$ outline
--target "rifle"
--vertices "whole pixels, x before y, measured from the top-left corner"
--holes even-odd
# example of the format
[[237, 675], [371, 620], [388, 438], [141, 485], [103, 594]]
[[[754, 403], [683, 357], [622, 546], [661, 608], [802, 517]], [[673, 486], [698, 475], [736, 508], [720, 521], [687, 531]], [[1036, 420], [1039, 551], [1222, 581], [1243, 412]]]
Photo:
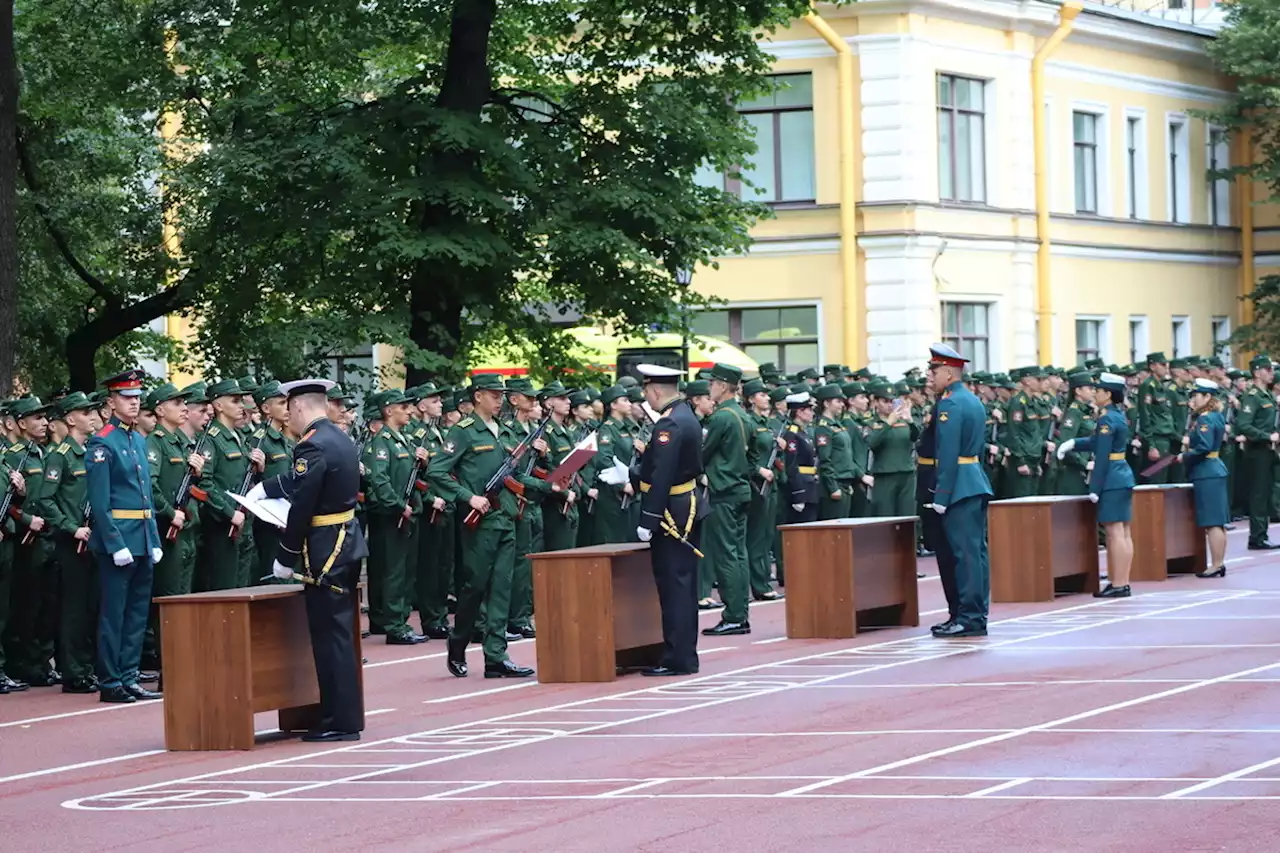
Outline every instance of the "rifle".
[[[236, 494], [243, 496], [248, 492], [252, 484], [255, 474], [252, 461], [250, 461], [240, 487]], [[242, 527], [238, 527], [231, 525], [229, 529], [228, 535], [233, 541], [238, 540]], [[255, 445], [254, 450], [259, 450], [266, 436], [266, 427], [263, 427], [261, 435]], [[250, 521], [246, 516], [245, 521]]]
[[[1050, 423], [1045, 440], [1045, 444], [1053, 441], [1054, 435], [1058, 428], [1058, 417], [1051, 417]], [[1044, 464], [1047, 466], [1052, 463], [1053, 451], [1046, 450], [1044, 456]]]
[[[491, 504], [497, 501], [500, 489], [509, 485], [508, 481], [515, 483], [511, 476], [516, 472], [518, 463], [534, 442], [540, 439], [552, 417], [549, 412], [543, 418], [534, 431], [521, 440], [514, 449], [508, 452], [502, 463], [485, 484], [483, 495]], [[464, 519], [464, 524], [473, 531], [479, 524], [484, 514], [472, 507]], [[523, 487], [510, 489], [522, 498]]]
[[[92, 516], [92, 506], [87, 496], [82, 509], [82, 522], [80, 527], [90, 527]], [[82, 554], [85, 549], [86, 542], [82, 540], [77, 540], [76, 551], [77, 554]]]
[[[191, 498], [195, 497], [199, 501], [207, 500], [207, 493], [194, 485], [193, 480], [194, 469], [189, 466], [180, 484], [174, 499], [174, 509], [185, 513]], [[202, 451], [208, 435], [209, 430], [213, 423], [212, 418], [198, 438], [191, 452], [203, 455]], [[180, 530], [171, 523], [166, 535], [166, 540], [171, 542], [175, 540]]]
[[[17, 488], [13, 483], [9, 483], [5, 495], [0, 501], [0, 524], [4, 523], [3, 519], [11, 514], [12, 503], [17, 492]], [[24, 454], [15, 470], [21, 475], [31, 454], [33, 445], [29, 441]], [[29, 530], [22, 540], [24, 544], [29, 544], [31, 533]], [[0, 532], [1, 539], [4, 533]], [[14, 516], [17, 521], [18, 516]]]
[[[403, 492], [402, 501], [402, 506], [407, 506], [415, 489], [426, 492], [427, 488], [426, 484], [419, 485], [423, 464], [421, 460], [415, 459], [414, 465], [411, 472]], [[402, 527], [405, 519], [402, 513], [397, 524], [398, 529]], [[435, 514], [433, 509], [432, 522], [434, 524]], [[419, 441], [418, 448], [420, 449], [423, 445]]]
[[[774, 470], [777, 458], [778, 450], [778, 441], [781, 437], [786, 427], [786, 423], [784, 420], [772, 437], [772, 444], [770, 456], [763, 467], [768, 470]], [[763, 481], [758, 493], [762, 496], [765, 495], [772, 481]]]
[[998, 432], [999, 422], [993, 416], [992, 421], [989, 445], [997, 449], [988, 454], [989, 464], [993, 466], [997, 463], [998, 449]]

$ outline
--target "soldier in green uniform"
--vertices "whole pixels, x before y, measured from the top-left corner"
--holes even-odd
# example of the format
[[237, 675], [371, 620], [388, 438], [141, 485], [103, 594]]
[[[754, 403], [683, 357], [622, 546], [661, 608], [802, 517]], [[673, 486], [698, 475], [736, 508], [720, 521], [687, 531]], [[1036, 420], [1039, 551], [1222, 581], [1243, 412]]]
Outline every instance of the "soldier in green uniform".
[[[10, 607], [16, 525], [12, 515], [0, 518], [0, 695], [28, 690], [29, 686], [26, 682], [14, 679], [6, 674], [6, 646], [8, 642], [8, 628], [10, 620]], [[24, 502], [26, 490], [25, 478], [6, 464], [5, 459], [11, 440], [4, 445], [4, 452], [0, 452], [0, 495], [12, 493], [10, 507], [12, 513]], [[14, 400], [5, 400], [0, 406], [0, 422], [7, 423], [11, 420], [8, 411]]]
[[1037, 412], [1031, 398], [1038, 391], [1038, 368], [1031, 367], [1018, 369], [1016, 379], [1021, 384], [1012, 397], [1008, 407], [1009, 420], [1008, 437], [1008, 484], [1007, 493], [1010, 498], [1019, 498], [1037, 494], [1039, 472], [1044, 450]]
[[866, 442], [869, 420], [870, 397], [863, 382], [855, 381], [841, 385], [845, 399], [845, 414], [841, 421], [849, 436], [854, 470], [859, 479], [851, 485], [850, 518], [861, 518], [870, 516], [870, 502], [867, 496], [873, 480], [868, 472], [869, 464], [869, 449]]
[[[261, 420], [250, 437], [264, 456], [264, 468], [261, 478], [265, 480], [281, 475], [289, 476], [295, 441], [286, 434], [288, 416], [286, 395], [280, 391], [280, 382], [272, 380], [259, 384], [253, 394], [257, 410], [261, 413]], [[271, 575], [281, 531], [272, 524], [256, 518], [253, 521], [253, 540], [257, 554], [256, 567], [251, 576], [254, 581]]]
[[235, 380], [242, 393], [241, 401], [243, 414], [237, 426], [237, 430], [246, 442], [251, 441], [261, 418], [256, 397], [259, 386], [258, 382], [250, 374]]
[[839, 385], [824, 385], [814, 391], [813, 396], [822, 410], [814, 428], [815, 443], [819, 461], [820, 492], [819, 497], [819, 520], [850, 518], [851, 494], [862, 474], [855, 466], [851, 436], [841, 421], [844, 404], [844, 393]]
[[1238, 432], [1246, 439], [1242, 460], [1249, 480], [1249, 505], [1248, 510], [1250, 527], [1248, 545], [1249, 550], [1273, 550], [1280, 546], [1270, 543], [1268, 535], [1271, 493], [1276, 465], [1276, 450], [1280, 443], [1280, 435], [1277, 431], [1276, 404], [1270, 390], [1275, 375], [1270, 357], [1259, 353], [1249, 362], [1254, 381], [1242, 396], [1240, 413], [1237, 419]]
[[[1175, 359], [1170, 362], [1171, 385], [1168, 392], [1173, 404], [1172, 418], [1178, 445], [1172, 450], [1176, 453], [1182, 451], [1189, 445], [1191, 428], [1193, 419], [1189, 402], [1193, 383], [1192, 370], [1196, 368], [1198, 361], [1195, 356], [1182, 359]], [[1186, 483], [1185, 467], [1178, 461], [1168, 467], [1168, 483]]]
[[[1178, 403], [1176, 389], [1170, 375], [1170, 367], [1163, 353], [1156, 352], [1147, 355], [1147, 364], [1151, 374], [1139, 387], [1137, 423], [1139, 427], [1137, 437], [1141, 443], [1141, 467], [1145, 468], [1164, 456], [1179, 451], [1181, 434], [1174, 422], [1175, 409]], [[1155, 484], [1164, 484], [1170, 482], [1170, 468], [1166, 468], [1144, 481]]]
[[52, 543], [40, 500], [46, 451], [43, 446], [48, 430], [48, 407], [35, 397], [22, 397], [13, 403], [9, 410], [16, 422], [19, 439], [8, 448], [5, 455], [6, 464], [23, 475], [28, 501], [20, 515], [15, 533], [13, 581], [11, 587], [11, 610], [8, 635], [5, 639], [12, 674], [33, 686], [51, 686], [60, 682], [59, 674], [50, 664], [55, 648], [57, 614], [58, 572], [52, 557]]
[[240, 490], [254, 454], [237, 428], [244, 420], [242, 393], [236, 379], [219, 381], [208, 388], [207, 394], [214, 408], [215, 419], [208, 429], [207, 456], [202, 478], [207, 482], [208, 503], [202, 510], [201, 526], [202, 540], [198, 558], [198, 590], [215, 590], [239, 588], [249, 586], [256, 558], [256, 553], [242, 551], [241, 541], [251, 538], [251, 525], [246, 524], [246, 514], [226, 493]]
[[57, 658], [64, 693], [87, 694], [98, 691], [95, 674], [98, 583], [95, 563], [86, 547], [90, 534], [84, 445], [91, 434], [91, 411], [97, 407], [80, 391], [63, 397], [57, 408], [58, 417], [66, 424], [65, 438], [46, 454], [42, 490], [39, 507], [50, 526], [60, 583]]
[[629, 482], [613, 485], [600, 481], [600, 475], [611, 467], [615, 460], [629, 466], [637, 454], [632, 429], [628, 421], [631, 404], [624, 387], [615, 385], [605, 390], [601, 396], [602, 403], [608, 408], [609, 416], [600, 426], [597, 434], [598, 450], [588, 467], [587, 482], [589, 486], [588, 496], [594, 503], [595, 540], [599, 545], [634, 541], [636, 535], [638, 506], [634, 500], [634, 493]]
[[876, 383], [869, 388], [876, 414], [870, 423], [867, 438], [868, 447], [873, 459], [871, 471], [873, 489], [870, 504], [871, 515], [876, 517], [911, 516], [916, 515], [915, 498], [915, 469], [914, 448], [921, 430], [910, 417], [909, 402], [896, 398], [896, 389], [886, 383]]
[[[549, 446], [548, 462], [549, 470], [553, 472], [570, 454], [577, 443], [569, 422], [570, 404], [570, 395], [560, 382], [552, 381], [541, 390], [539, 398], [551, 417], [544, 436]], [[574, 484], [548, 503], [544, 510], [544, 543], [547, 551], [572, 549], [576, 545], [579, 521], [579, 508], [577, 498], [580, 488], [580, 479], [576, 478]]]
[[[416, 558], [418, 544], [416, 538], [418, 519], [422, 512], [421, 494], [412, 481], [416, 464], [427, 462], [427, 450], [411, 446], [404, 433], [410, 419], [410, 405], [401, 391], [391, 388], [382, 393], [380, 403], [383, 426], [368, 443], [362, 460], [366, 471], [365, 503], [368, 522], [368, 571], [371, 591], [376, 577], [380, 600], [377, 610], [388, 645], [411, 645], [426, 642], [426, 636], [414, 633], [409, 626], [412, 558]], [[371, 623], [376, 611], [371, 605]]]
[[[790, 493], [787, 477], [785, 446], [779, 453], [778, 460], [782, 463], [775, 466], [774, 482], [772, 489], [775, 493], [775, 517], [770, 531], [772, 561], [776, 568], [776, 577], [779, 586], [785, 586], [785, 570], [779, 526], [786, 523], [790, 507], [787, 497]], [[769, 398], [772, 410], [768, 420], [768, 425], [773, 434], [784, 434], [790, 422], [787, 408], [788, 386], [778, 386], [769, 391]]]
[[782, 597], [772, 586], [771, 555], [777, 496], [776, 480], [780, 438], [770, 425], [771, 404], [763, 380], [753, 379], [744, 384], [743, 393], [749, 407], [748, 420], [751, 426], [749, 456], [752, 471], [751, 494], [747, 517], [747, 552], [752, 597], [756, 600], [772, 600]]
[[[1072, 398], [1063, 415], [1058, 441], [1062, 443], [1092, 436], [1096, 425], [1093, 402], [1095, 396], [1093, 375], [1089, 372], [1081, 371], [1069, 375], [1068, 380], [1070, 392]], [[1089, 494], [1089, 475], [1093, 467], [1091, 454], [1080, 451], [1071, 451], [1063, 457], [1058, 479], [1058, 494], [1072, 496], [1082, 496]]]
[[1042, 379], [1041, 390], [1036, 407], [1040, 415], [1039, 424], [1042, 430], [1043, 449], [1041, 459], [1040, 494], [1045, 496], [1057, 494], [1058, 462], [1055, 451], [1062, 413], [1057, 392], [1059, 380], [1055, 368]]
[[[147, 394], [147, 402], [157, 414], [157, 425], [144, 441], [151, 477], [151, 491], [157, 527], [162, 539], [163, 558], [154, 565], [152, 596], [156, 597], [192, 593], [200, 529], [200, 518], [197, 500], [190, 500], [184, 510], [178, 510], [174, 504], [183, 481], [189, 470], [197, 486], [206, 458], [195, 451], [196, 443], [183, 429], [189, 417], [188, 391], [177, 389], [172, 383], [164, 383]], [[142, 664], [145, 669], [162, 668], [159, 608], [153, 604], [150, 610], [147, 632], [144, 641]]]
[[716, 626], [704, 630], [703, 635], [714, 636], [749, 634], [751, 630], [748, 619], [749, 593], [749, 573], [747, 555], [747, 513], [750, 502], [751, 452], [751, 430], [746, 413], [737, 402], [736, 396], [742, 377], [742, 371], [734, 366], [716, 362], [711, 369], [710, 391], [717, 408], [705, 421], [705, 433], [702, 458], [708, 482], [711, 512], [703, 528], [702, 549], [714, 575], [724, 607], [721, 620]]
[[[429, 488], [424, 467], [415, 486], [422, 493], [423, 513], [419, 522], [418, 547], [414, 583], [414, 604], [419, 613], [422, 635], [430, 639], [448, 639], [448, 601], [453, 589], [455, 546], [455, 515], [452, 503]], [[442, 393], [434, 383], [428, 382], [411, 389], [411, 396], [417, 399], [418, 417], [411, 426], [411, 440], [415, 447], [425, 448], [428, 467], [432, 458], [440, 452], [445, 440], [440, 428], [445, 406]]]
[[[544, 523], [542, 503], [548, 489], [526, 489], [516, 521], [516, 558], [513, 569], [512, 588], [507, 627], [508, 639], [533, 638], [535, 634], [532, 624], [533, 598], [530, 554], [543, 551]], [[532, 436], [542, 415], [536, 392], [529, 378], [519, 377], [506, 382], [507, 395], [514, 411], [514, 417], [503, 425], [503, 443], [509, 452]], [[534, 476], [540, 472], [543, 478], [549, 471], [548, 453], [551, 449], [544, 435], [533, 441], [522, 462], [521, 471]]]
[[[529, 677], [534, 672], [507, 659], [506, 625], [515, 557], [515, 518], [518, 511], [517, 491], [548, 485], [517, 472], [491, 497], [484, 492], [489, 479], [503, 467], [507, 454], [500, 441], [500, 427], [496, 419], [502, 406], [503, 388], [501, 378], [491, 374], [475, 375], [469, 394], [474, 406], [473, 415], [464, 418], [449, 431], [441, 452], [431, 459], [428, 472], [431, 490], [457, 504], [461, 518], [461, 562], [462, 576], [455, 624], [448, 641], [447, 667], [458, 678], [468, 674], [464, 652], [483, 605], [486, 618], [483, 642], [486, 678]], [[467, 523], [467, 516], [473, 516], [473, 523]]]
[[[589, 496], [589, 490], [594, 487], [590, 479], [592, 466], [588, 465], [579, 472], [580, 488], [577, 493], [578, 513], [578, 525], [576, 543], [578, 547], [595, 544], [599, 541], [595, 532], [595, 499]], [[591, 404], [591, 394], [585, 390], [578, 390], [569, 395], [569, 404], [573, 419], [573, 426], [571, 436], [575, 444], [584, 440], [598, 428]]]

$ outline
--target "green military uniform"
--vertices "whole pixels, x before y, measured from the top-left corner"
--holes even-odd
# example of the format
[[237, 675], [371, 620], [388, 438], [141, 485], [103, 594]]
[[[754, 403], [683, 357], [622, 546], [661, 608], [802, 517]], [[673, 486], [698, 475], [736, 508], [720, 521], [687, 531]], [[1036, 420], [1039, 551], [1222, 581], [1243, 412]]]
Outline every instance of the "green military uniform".
[[1060, 408], [1056, 395], [1046, 392], [1041, 394], [1036, 402], [1042, 439], [1041, 444], [1041, 461], [1042, 472], [1040, 480], [1039, 495], [1057, 495], [1058, 463], [1056, 453], [1048, 452], [1045, 443], [1056, 441], [1060, 423], [1053, 413], [1053, 409]]
[[850, 518], [870, 517], [870, 503], [866, 486], [861, 482], [861, 477], [869, 472], [869, 449], [866, 442], [866, 434], [869, 430], [869, 412], [858, 413], [852, 410], [852, 398], [858, 395], [867, 393], [865, 384], [858, 382], [850, 382], [841, 387], [847, 401], [846, 413], [841, 422], [849, 436], [854, 468], [857, 479], [851, 490]]
[[[749, 577], [746, 522], [751, 490], [751, 426], [746, 413], [734, 398], [729, 398], [718, 404], [716, 410], [706, 419], [703, 455], [703, 463], [709, 487], [710, 511], [703, 528], [701, 549], [710, 572], [716, 581], [724, 608], [720, 625], [707, 630], [715, 635], [748, 633]], [[713, 378], [737, 386], [743, 373], [735, 367], [718, 363], [711, 368]]]
[[[542, 503], [550, 488], [549, 482], [546, 489], [526, 490], [516, 521], [516, 558], [513, 568], [511, 597], [507, 626], [508, 633], [532, 637], [533, 596], [530, 554], [544, 551], [544, 520]], [[531, 438], [536, 429], [536, 424], [515, 419], [503, 425], [502, 440], [508, 451], [514, 450], [521, 442]], [[521, 471], [540, 480], [548, 473], [549, 462], [534, 447], [529, 447], [522, 458]], [[527, 390], [517, 391], [533, 397], [532, 384], [526, 379], [515, 386]], [[512, 389], [513, 383], [508, 381], [507, 388]], [[543, 477], [536, 477], [539, 471]]]
[[[97, 691], [95, 676], [98, 591], [97, 566], [87, 548], [87, 536], [80, 540], [75, 537], [77, 531], [88, 526], [88, 499], [84, 447], [71, 433], [46, 455], [42, 493], [39, 506], [50, 527], [61, 586], [59, 596], [58, 661], [63, 680], [63, 692], [89, 693]], [[72, 412], [97, 408], [82, 392], [75, 392], [63, 398], [58, 405], [59, 416], [65, 417]]]
[[[232, 516], [241, 508], [226, 493], [241, 490], [250, 465], [251, 448], [237, 429], [216, 420], [208, 429], [206, 445], [206, 460], [201, 483], [207, 487], [208, 501], [202, 512], [202, 538], [197, 564], [197, 588], [201, 590], [217, 590], [249, 587], [256, 555], [252, 549], [244, 550], [243, 543], [252, 544], [252, 516], [247, 513], [237, 537], [232, 535]], [[212, 401], [222, 397], [242, 395], [236, 380], [225, 380], [208, 387], [208, 398]]]
[[[414, 591], [413, 602], [419, 613], [422, 634], [430, 639], [445, 639], [448, 635], [448, 598], [453, 590], [455, 544], [455, 513], [453, 504], [429, 488], [424, 470], [416, 486], [422, 493], [423, 513], [419, 522], [417, 559], [413, 587]], [[427, 450], [428, 464], [441, 450], [445, 440], [435, 422], [418, 420], [410, 426], [412, 443]], [[424, 400], [443, 395], [433, 383], [427, 383], [413, 388], [411, 396]], [[437, 498], [444, 502], [443, 508], [437, 509], [434, 505]]]
[[[11, 516], [0, 517], [0, 695], [25, 690], [30, 686], [26, 682], [12, 679], [6, 672], [6, 649], [10, 616], [10, 599], [12, 580], [16, 524]], [[5, 453], [0, 453], [0, 495], [8, 494], [12, 487], [10, 476], [12, 470], [4, 460]], [[17, 511], [25, 496], [15, 492], [10, 503], [11, 510]], [[5, 401], [5, 408], [13, 401]], [[0, 417], [5, 413], [0, 410]]]
[[[789, 492], [784, 453], [780, 451], [774, 470], [775, 476], [773, 488], [775, 495], [774, 501], [775, 511], [774, 522], [771, 526], [771, 553], [773, 562], [776, 567], [776, 575], [779, 586], [785, 586], [785, 571], [780, 526], [787, 523], [790, 504], [787, 498]], [[774, 435], [784, 431], [790, 421], [776, 412], [768, 420], [768, 427]], [[775, 405], [780, 402], [785, 402], [789, 389], [785, 387], [773, 388], [769, 393], [770, 402]]]
[[[771, 582], [771, 557], [778, 491], [775, 483], [778, 472], [776, 464], [770, 464], [770, 456], [776, 462], [779, 457], [775, 434], [768, 417], [752, 412], [746, 414], [752, 430], [748, 456], [752, 473], [750, 501], [747, 516], [747, 550], [750, 588], [753, 598], [760, 600], [777, 598]], [[764, 382], [754, 379], [744, 385], [744, 396], [749, 401], [756, 393], [765, 393]], [[766, 483], [759, 471], [767, 468], [772, 473], [773, 481]]]
[[[40, 500], [43, 490], [42, 480], [47, 451], [36, 442], [21, 439], [8, 448], [5, 455], [6, 465], [24, 475], [27, 501], [20, 515], [15, 533], [13, 581], [11, 587], [11, 609], [6, 643], [11, 675], [34, 686], [49, 686], [58, 682], [57, 672], [49, 665], [56, 648], [59, 579], [57, 563], [53, 559], [52, 541], [47, 517], [43, 531], [37, 532], [31, 529], [32, 519], [43, 516], [44, 508]], [[50, 409], [33, 396], [16, 400], [10, 411], [19, 420], [46, 412]]]
[[[861, 475], [854, 462], [852, 440], [849, 430], [837, 420], [825, 416], [818, 419], [814, 427], [814, 432], [820, 480], [819, 493], [819, 520], [847, 518], [851, 516], [852, 494]], [[843, 398], [843, 391], [839, 386], [827, 385], [816, 390], [814, 397], [820, 407], [828, 400]], [[838, 498], [832, 497], [837, 493], [841, 494]]]
[[[1008, 408], [1008, 447], [1010, 454], [1008, 461], [1008, 496], [1013, 499], [1038, 494], [1038, 474], [1044, 451], [1039, 419], [1028, 392], [1020, 387], [1011, 399]], [[1030, 470], [1030, 474], [1022, 474], [1017, 469], [1025, 465]]]
[[[1153, 448], [1162, 456], [1180, 451], [1180, 433], [1175, 425], [1174, 416], [1178, 401], [1175, 384], [1170, 380], [1161, 379], [1153, 373], [1139, 386], [1139, 409], [1138, 414], [1139, 432], [1137, 436], [1141, 443], [1141, 469], [1151, 465], [1156, 461], [1150, 458], [1149, 451]], [[1149, 483], [1162, 484], [1170, 482], [1171, 468], [1167, 467], [1145, 481]], [[1158, 352], [1148, 355], [1147, 364], [1165, 363], [1164, 356]]]
[[[472, 497], [485, 497], [486, 482], [502, 467], [507, 456], [500, 439], [498, 422], [487, 423], [479, 416], [467, 416], [450, 430], [440, 453], [431, 459], [427, 477], [432, 491], [456, 503], [462, 519], [460, 551], [462, 575], [455, 623], [450, 638], [450, 669], [456, 674], [465, 674], [465, 663], [460, 672], [456, 667], [483, 607], [486, 616], [483, 643], [487, 675], [529, 675], [532, 671], [511, 671], [507, 659], [506, 621], [509, 610], [512, 574], [515, 560], [515, 519], [520, 507], [515, 490], [542, 489], [549, 484], [518, 473], [490, 499], [490, 509], [471, 526], [465, 523]], [[503, 390], [500, 378], [488, 373], [473, 378], [472, 393]]]
[[[873, 456], [871, 474], [874, 479], [870, 504], [871, 515], [877, 517], [916, 516], [915, 475], [916, 468], [914, 451], [921, 429], [909, 418], [901, 418], [891, 423], [887, 419], [877, 416], [871, 420], [867, 437], [868, 448]], [[871, 395], [884, 399], [893, 399], [894, 389], [886, 383], [871, 386]]]
[[[1089, 494], [1089, 464], [1092, 454], [1078, 451], [1071, 451], [1063, 458], [1058, 477], [1058, 494], [1072, 496], [1082, 496]], [[1073, 399], [1065, 410], [1058, 439], [1059, 444], [1092, 436], [1096, 424], [1092, 408]], [[1073, 373], [1068, 379], [1072, 392], [1079, 387], [1092, 385], [1091, 373]]]
[[[414, 634], [408, 625], [413, 565], [418, 550], [417, 533], [422, 507], [421, 492], [415, 487], [416, 449], [402, 432], [385, 423], [366, 446], [363, 461], [366, 472], [365, 502], [368, 526], [367, 540], [369, 549], [367, 568], [371, 591], [375, 586], [380, 594], [376, 614], [388, 644], [414, 644], [423, 640], [422, 635]], [[383, 409], [406, 402], [403, 393], [397, 389], [383, 392], [380, 403]], [[376, 616], [371, 596], [371, 624]], [[408, 519], [403, 514], [407, 505], [410, 511]]]
[[[257, 446], [264, 455], [265, 466], [261, 476], [262, 481], [290, 472], [295, 441], [271, 424], [264, 414], [264, 422], [251, 432], [251, 446]], [[253, 527], [253, 541], [256, 552], [256, 562], [250, 578], [255, 582], [272, 574], [272, 568], [282, 531], [274, 525], [255, 517], [252, 521]], [[258, 386], [252, 395], [259, 408], [269, 399], [286, 397], [280, 390], [279, 382], [272, 380]]]
[[[1276, 466], [1276, 445], [1272, 443], [1272, 436], [1278, 431], [1275, 401], [1269, 389], [1261, 386], [1255, 379], [1241, 397], [1241, 408], [1236, 423], [1239, 433], [1247, 439], [1242, 459], [1249, 481], [1249, 505], [1248, 510], [1250, 526], [1248, 545], [1251, 550], [1271, 549], [1268, 537], [1272, 485]], [[1269, 368], [1271, 364], [1269, 356], [1259, 354], [1250, 363], [1251, 369]]]
[[[563, 495], [553, 499], [544, 510], [544, 536], [546, 549], [550, 551], [571, 549], [577, 545], [580, 517], [580, 498], [584, 491], [580, 481], [576, 479], [571, 489], [579, 499], [570, 504]], [[570, 455], [576, 444], [573, 433], [567, 424], [557, 424], [554, 420], [548, 424], [545, 437], [550, 447], [549, 462], [552, 472]], [[545, 387], [542, 394], [547, 395]]]
[[[594, 487], [591, 481], [590, 466], [586, 466], [579, 472], [578, 511], [577, 533], [575, 544], [580, 547], [594, 543], [594, 501], [587, 498], [586, 492]], [[569, 398], [571, 412], [574, 412], [574, 423], [569, 433], [575, 444], [584, 440], [597, 429], [598, 425], [593, 418], [578, 419], [579, 413], [585, 414], [581, 407], [590, 406], [591, 396], [587, 390], [573, 392]]]
[[[589, 487], [597, 490], [598, 496], [594, 503], [594, 541], [600, 544], [620, 543], [637, 541], [636, 532], [638, 521], [639, 506], [634, 497], [628, 498], [624, 509], [624, 486], [607, 484], [599, 480], [599, 474], [611, 468], [615, 459], [629, 466], [635, 455], [632, 429], [625, 420], [611, 417], [603, 422], [597, 432], [598, 451], [588, 466], [589, 473], [586, 479]], [[626, 396], [625, 389], [614, 385], [601, 395], [607, 408], [614, 400]]]
[[[171, 432], [161, 422], [145, 439], [146, 453], [151, 475], [152, 503], [155, 508], [157, 528], [162, 538], [163, 559], [154, 566], [152, 596], [157, 597], [190, 593], [193, 588], [200, 528], [200, 515], [197, 501], [189, 500], [184, 510], [184, 527], [170, 539], [169, 533], [173, 520], [178, 492], [190, 468], [187, 460], [194, 451], [195, 444], [182, 429]], [[142, 657], [144, 668], [159, 668], [162, 664], [159, 607], [152, 605]], [[148, 402], [153, 407], [170, 400], [187, 398], [187, 393], [167, 383], [153, 390], [148, 396]]]

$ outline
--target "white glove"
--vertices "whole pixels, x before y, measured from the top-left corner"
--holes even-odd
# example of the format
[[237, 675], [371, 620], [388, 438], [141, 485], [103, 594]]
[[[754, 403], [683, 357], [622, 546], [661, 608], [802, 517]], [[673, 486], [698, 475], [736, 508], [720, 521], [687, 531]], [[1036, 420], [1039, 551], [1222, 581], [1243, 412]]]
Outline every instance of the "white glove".
[[939, 515], [945, 515], [947, 508], [945, 505], [933, 504], [932, 507], [935, 512]]
[[618, 486], [623, 485], [629, 481], [630, 476], [628, 467], [623, 463], [615, 458], [611, 467], [599, 473], [598, 479], [606, 484]]
[[795, 512], [802, 512], [805, 506], [802, 502], [798, 504], [792, 504], [791, 507]]
[[1095, 504], [1099, 502], [1099, 495], [1093, 493], [1089, 493], [1088, 497], [1091, 502]]
[[128, 548], [124, 548], [112, 554], [114, 564], [118, 567], [123, 567], [132, 563], [134, 559]]
[[292, 580], [294, 575], [293, 569], [283, 566], [278, 560], [273, 562], [272, 572], [275, 577], [284, 580]]
[[259, 501], [266, 498], [265, 489], [262, 483], [259, 483], [254, 485], [246, 495], [245, 494], [246, 499], [253, 501]]
[[163, 559], [164, 555], [162, 548], [152, 548], [151, 553], [153, 563], [159, 563]]
[[640, 542], [649, 542], [652, 538], [652, 531], [646, 528], [638, 527], [637, 530], [637, 535]]
[[1076, 443], [1075, 439], [1069, 439], [1059, 445], [1056, 452], [1058, 460], [1063, 460], [1066, 454], [1072, 450]]

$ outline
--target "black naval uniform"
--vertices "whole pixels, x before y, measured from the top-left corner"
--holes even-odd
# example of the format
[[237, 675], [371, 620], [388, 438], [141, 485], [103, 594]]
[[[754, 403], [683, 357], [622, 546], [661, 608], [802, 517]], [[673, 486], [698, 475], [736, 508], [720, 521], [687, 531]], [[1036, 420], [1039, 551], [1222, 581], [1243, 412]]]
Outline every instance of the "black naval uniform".
[[[785, 433], [787, 444], [785, 460], [787, 482], [790, 488], [789, 505], [787, 509], [787, 523], [792, 524], [809, 522], [818, 520], [819, 498], [819, 480], [817, 470], [817, 457], [814, 445], [804, 429], [797, 424], [790, 424]], [[800, 511], [794, 508], [798, 505], [804, 505]]]
[[358, 601], [356, 591], [361, 559], [368, 555], [368, 548], [354, 514], [360, 483], [358, 451], [346, 434], [326, 417], [312, 423], [294, 448], [291, 472], [263, 481], [267, 498], [287, 498], [291, 503], [287, 526], [281, 534], [276, 561], [300, 573], [344, 589], [341, 594], [327, 586], [307, 585], [304, 589], [308, 625], [319, 686], [322, 717], [318, 730], [308, 737], [314, 740], [342, 739], [335, 735], [356, 733], [364, 729], [363, 699], [359, 684], [359, 664], [353, 644]]
[[638, 480], [641, 493], [640, 526], [652, 532], [652, 567], [660, 601], [664, 641], [662, 666], [645, 674], [672, 675], [696, 673], [700, 668], [696, 648], [698, 632], [698, 557], [690, 547], [678, 541], [663, 529], [663, 520], [696, 548], [699, 543], [703, 517], [708, 513], [704, 494], [695, 488], [697, 478], [703, 474], [701, 449], [702, 429], [691, 407], [686, 401], [674, 399], [662, 409], [640, 463]]

